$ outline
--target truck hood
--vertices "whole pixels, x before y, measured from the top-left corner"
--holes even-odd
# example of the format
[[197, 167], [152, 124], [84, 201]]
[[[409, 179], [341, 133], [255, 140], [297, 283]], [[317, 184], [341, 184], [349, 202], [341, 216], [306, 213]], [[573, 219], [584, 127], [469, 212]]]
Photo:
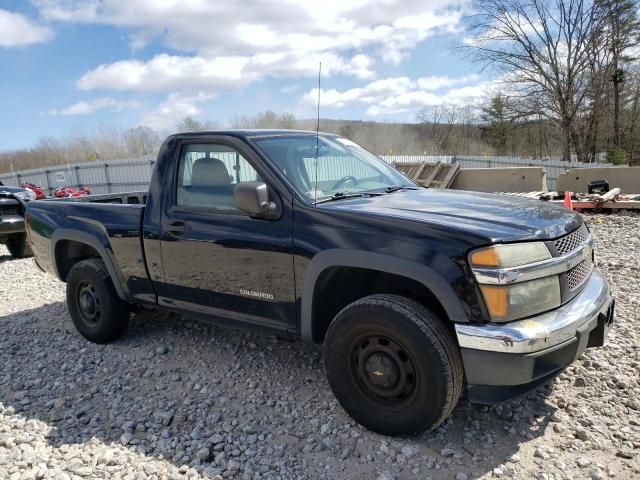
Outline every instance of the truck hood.
[[461, 230], [482, 237], [490, 242], [504, 242], [555, 238], [573, 231], [582, 224], [582, 219], [578, 214], [561, 206], [538, 200], [533, 200], [512, 196], [465, 191], [429, 189], [399, 191], [374, 197], [361, 197], [326, 203], [322, 207], [357, 213], [380, 215], [419, 222], [455, 230]]

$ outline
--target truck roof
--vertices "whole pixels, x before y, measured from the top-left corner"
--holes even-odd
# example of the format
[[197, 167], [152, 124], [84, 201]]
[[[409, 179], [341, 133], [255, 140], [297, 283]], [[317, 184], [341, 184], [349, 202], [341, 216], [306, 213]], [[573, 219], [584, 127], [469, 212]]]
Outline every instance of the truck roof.
[[[182, 137], [204, 136], [211, 135], [226, 135], [238, 137], [276, 136], [281, 135], [289, 135], [293, 134], [308, 135], [315, 135], [317, 131], [310, 130], [278, 129], [226, 129], [222, 130], [216, 130], [196, 131], [176, 133], [170, 136], [175, 138]], [[318, 132], [319, 134], [325, 136], [329, 135], [333, 136], [334, 134], [326, 132]]]

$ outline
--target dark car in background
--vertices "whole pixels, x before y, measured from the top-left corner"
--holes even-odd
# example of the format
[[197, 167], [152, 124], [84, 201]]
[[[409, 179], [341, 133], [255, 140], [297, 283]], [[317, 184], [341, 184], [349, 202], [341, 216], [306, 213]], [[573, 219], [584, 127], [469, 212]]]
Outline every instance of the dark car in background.
[[32, 255], [26, 236], [24, 225], [25, 203], [27, 201], [35, 199], [36, 195], [31, 191], [23, 188], [0, 185], [0, 243], [6, 244], [11, 255], [15, 258], [24, 258]]

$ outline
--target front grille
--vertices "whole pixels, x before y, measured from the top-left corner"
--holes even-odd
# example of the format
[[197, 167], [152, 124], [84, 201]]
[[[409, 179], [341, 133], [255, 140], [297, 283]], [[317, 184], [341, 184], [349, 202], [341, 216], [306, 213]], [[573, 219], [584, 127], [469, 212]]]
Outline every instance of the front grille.
[[580, 287], [589, 277], [593, 269], [593, 263], [589, 260], [584, 260], [566, 273], [568, 287], [570, 291], [573, 291]]
[[20, 215], [21, 210], [19, 206], [20, 205], [11, 205], [7, 206], [0, 206], [0, 216], [15, 216]]
[[573, 232], [566, 235], [554, 241], [555, 246], [557, 251], [560, 256], [571, 252], [574, 250], [588, 238], [589, 232], [585, 224], [582, 224], [578, 229]]

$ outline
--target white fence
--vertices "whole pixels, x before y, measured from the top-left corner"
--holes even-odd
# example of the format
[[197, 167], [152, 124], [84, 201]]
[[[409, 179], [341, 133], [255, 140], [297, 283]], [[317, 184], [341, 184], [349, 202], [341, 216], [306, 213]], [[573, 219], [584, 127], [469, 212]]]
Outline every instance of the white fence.
[[[0, 174], [0, 181], [7, 185], [19, 186], [23, 182], [29, 182], [42, 187], [49, 196], [59, 186], [88, 186], [94, 194], [125, 192], [129, 191], [146, 190], [150, 181], [155, 161], [155, 156], [135, 159], [104, 161], [98, 161], [12, 172]], [[614, 165], [599, 163], [565, 162], [560, 159], [539, 160], [516, 157], [484, 156], [434, 156], [424, 155], [410, 156], [397, 155], [381, 157], [388, 162], [422, 162], [435, 163], [439, 161], [445, 163], [459, 162], [462, 168], [493, 168], [539, 166], [545, 167], [547, 175], [547, 183], [550, 190], [555, 190], [558, 176], [569, 168], [609, 167]]]

